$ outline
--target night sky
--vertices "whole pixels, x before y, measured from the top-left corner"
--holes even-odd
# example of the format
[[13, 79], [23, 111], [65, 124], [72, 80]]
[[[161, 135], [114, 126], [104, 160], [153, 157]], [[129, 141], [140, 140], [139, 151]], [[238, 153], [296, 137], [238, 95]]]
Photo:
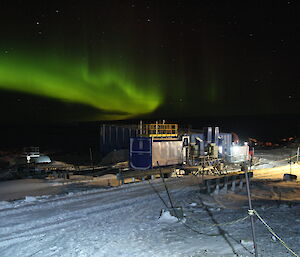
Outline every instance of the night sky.
[[300, 16], [296, 1], [175, 1], [44, 1], [28, 1], [1, 0], [0, 5], [0, 104], [2, 122], [39, 120], [64, 121], [113, 120], [149, 117], [153, 118], [180, 119], [204, 117], [291, 115], [299, 116], [300, 110], [299, 94], [300, 90]]

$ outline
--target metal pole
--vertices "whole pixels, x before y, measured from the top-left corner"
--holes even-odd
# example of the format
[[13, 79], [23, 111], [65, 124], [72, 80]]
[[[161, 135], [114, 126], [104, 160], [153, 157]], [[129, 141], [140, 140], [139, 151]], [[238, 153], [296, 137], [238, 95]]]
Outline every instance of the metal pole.
[[169, 191], [165, 182], [163, 174], [159, 165], [159, 163], [157, 160], [157, 164], [158, 166], [160, 171], [160, 175], [162, 179], [163, 183], [165, 187], [165, 189], [167, 193], [170, 203], [172, 209], [174, 210], [174, 206], [172, 200], [170, 196]]
[[149, 179], [148, 181], [149, 185], [151, 186], [154, 191], [158, 196], [165, 206], [167, 208], [169, 208], [165, 201], [164, 200], [156, 189], [152, 184]]
[[92, 153], [92, 149], [91, 146], [89, 149], [90, 157], [91, 164], [93, 171], [94, 169], [93, 157]]
[[[253, 215], [250, 215], [250, 219], [252, 232], [253, 241], [253, 245], [255, 253], [255, 257], [258, 257], [258, 252], [256, 243], [256, 239], [254, 223], [254, 219]], [[245, 173], [246, 182], [247, 192], [249, 206], [249, 210], [253, 213], [252, 203], [251, 199], [250, 186], [248, 174], [248, 172], [246, 168]], [[250, 160], [250, 172], [251, 170], [252, 160]]]
[[298, 146], [297, 151], [297, 162], [298, 164], [299, 156], [299, 150], [300, 150]]

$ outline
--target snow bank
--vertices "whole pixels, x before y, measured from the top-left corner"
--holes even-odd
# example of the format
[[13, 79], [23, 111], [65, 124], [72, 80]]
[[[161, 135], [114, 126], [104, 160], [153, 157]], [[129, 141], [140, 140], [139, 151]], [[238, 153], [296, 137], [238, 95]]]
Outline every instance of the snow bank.
[[173, 223], [178, 222], [178, 218], [175, 217], [171, 215], [169, 211], [162, 210], [161, 217], [160, 215], [159, 222], [162, 223]]
[[11, 205], [11, 203], [6, 201], [0, 201], [0, 210], [3, 209], [9, 208]]
[[32, 202], [37, 201], [37, 198], [33, 196], [26, 196], [24, 200], [26, 202]]

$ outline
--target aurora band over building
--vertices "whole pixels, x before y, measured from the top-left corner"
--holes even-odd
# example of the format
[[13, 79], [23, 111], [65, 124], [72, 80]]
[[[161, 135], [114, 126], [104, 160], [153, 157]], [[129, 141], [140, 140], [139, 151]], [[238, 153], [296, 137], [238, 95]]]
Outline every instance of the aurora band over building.
[[106, 66], [103, 64], [91, 68], [87, 62], [79, 58], [69, 59], [63, 58], [53, 55], [9, 53], [0, 58], [0, 89], [16, 91], [77, 103], [87, 105], [99, 109], [102, 114], [97, 118], [104, 119], [122, 119], [131, 118], [136, 116], [153, 112], [163, 101], [162, 91], [157, 81], [149, 81], [149, 75], [144, 79], [139, 76], [130, 70], [130, 67], [122, 67], [115, 65], [107, 64]]

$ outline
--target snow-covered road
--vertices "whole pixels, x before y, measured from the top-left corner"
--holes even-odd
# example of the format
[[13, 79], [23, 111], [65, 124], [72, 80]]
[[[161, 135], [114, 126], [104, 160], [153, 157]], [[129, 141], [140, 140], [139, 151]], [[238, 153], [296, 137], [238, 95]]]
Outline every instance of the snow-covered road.
[[[251, 244], [247, 244], [251, 239], [250, 227], [248, 219], [235, 224], [218, 228], [204, 225], [198, 221], [212, 224], [216, 222], [221, 223], [238, 219], [247, 216], [245, 192], [224, 194], [213, 196], [200, 195], [198, 191], [198, 178], [190, 176], [180, 178], [167, 179], [171, 194], [177, 205], [182, 205], [187, 216], [185, 222], [172, 222], [158, 220], [161, 211], [165, 206], [147, 182], [106, 189], [91, 190], [64, 195], [47, 197], [28, 197], [24, 200], [9, 202], [0, 202], [0, 256], [20, 256], [24, 257], [35, 256], [95, 256], [113, 256], [144, 257], [205, 256], [209, 257], [218, 256], [224, 257], [235, 256], [253, 256], [250, 252]], [[279, 233], [296, 250], [300, 251], [299, 232], [300, 212], [299, 206], [290, 207], [283, 203], [279, 207], [272, 202], [259, 200], [253, 204], [263, 217], [267, 217], [270, 222]], [[259, 241], [259, 249], [263, 256], [289, 256], [284, 248], [272, 240], [265, 228], [257, 220], [256, 224]], [[155, 180], [153, 184], [167, 201], [167, 197], [160, 180]], [[225, 205], [234, 199], [235, 206]], [[200, 205], [203, 200], [207, 208]], [[290, 219], [286, 218], [288, 213]]]
[[[162, 203], [147, 183], [141, 183], [108, 190], [94, 190], [65, 196], [37, 199], [32, 198], [28, 201], [3, 204], [0, 213], [0, 256], [175, 256], [180, 243], [169, 243], [161, 229], [163, 228], [157, 221], [162, 207]], [[183, 191], [183, 185], [177, 180], [170, 182], [170, 187], [175, 188], [177, 193]], [[155, 183], [161, 191], [161, 183]]]

